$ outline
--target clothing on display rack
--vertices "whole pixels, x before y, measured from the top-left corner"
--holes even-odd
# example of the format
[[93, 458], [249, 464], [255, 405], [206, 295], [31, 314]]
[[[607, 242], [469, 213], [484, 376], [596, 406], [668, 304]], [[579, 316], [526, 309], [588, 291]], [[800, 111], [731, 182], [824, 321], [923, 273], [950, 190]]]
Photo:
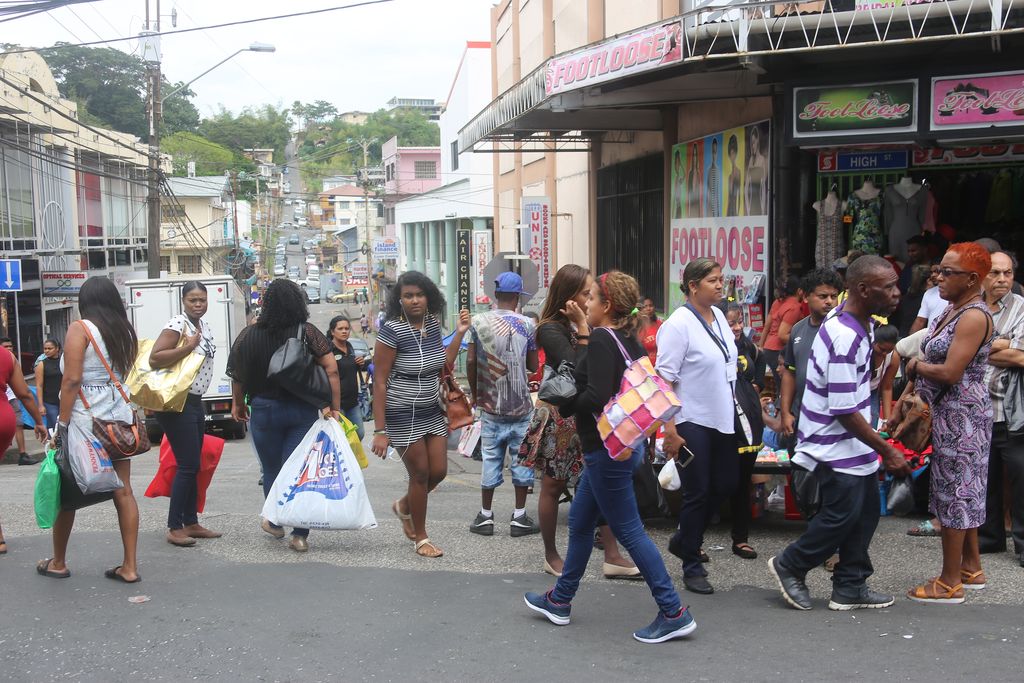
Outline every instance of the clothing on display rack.
[[850, 249], [860, 251], [866, 254], [880, 254], [882, 250], [882, 231], [881, 220], [883, 201], [882, 192], [872, 186], [874, 196], [871, 196], [872, 191], [865, 187], [852, 193], [846, 201], [846, 214], [852, 218], [852, 228], [850, 244]]
[[843, 210], [842, 203], [834, 191], [830, 191], [825, 198], [814, 203], [813, 207], [817, 213], [817, 235], [815, 247], [815, 265], [819, 268], [831, 268], [835, 261], [845, 255], [845, 250], [842, 220]]
[[914, 184], [910, 178], [903, 178], [899, 183], [889, 185], [884, 193], [884, 209], [885, 225], [888, 235], [888, 253], [905, 263], [909, 258], [906, 241], [915, 235], [921, 234], [926, 215], [928, 194], [925, 186]]

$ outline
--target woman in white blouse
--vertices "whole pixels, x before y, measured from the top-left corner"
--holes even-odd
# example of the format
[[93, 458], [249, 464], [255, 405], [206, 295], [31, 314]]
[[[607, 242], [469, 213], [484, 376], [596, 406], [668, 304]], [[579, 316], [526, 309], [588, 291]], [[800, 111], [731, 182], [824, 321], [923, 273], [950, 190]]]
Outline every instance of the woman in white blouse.
[[216, 349], [212, 328], [203, 318], [208, 308], [207, 288], [199, 281], [189, 281], [182, 286], [182, 313], [170, 319], [155, 342], [149, 360], [152, 368], [170, 367], [192, 353], [203, 355], [205, 359], [189, 391], [184, 407], [181, 412], [164, 411], [154, 414], [172, 448], [177, 466], [169, 504], [167, 542], [178, 547], [194, 547], [197, 538], [218, 538], [221, 533], [204, 528], [199, 524], [197, 510], [197, 480], [205, 431], [205, 414], [202, 397], [210, 385], [213, 375], [213, 360]]
[[726, 317], [717, 306], [723, 295], [722, 267], [712, 259], [702, 258], [687, 263], [681, 287], [688, 301], [665, 321], [658, 333], [657, 372], [674, 387], [683, 405], [674, 425], [665, 425], [665, 456], [685, 462], [693, 453], [692, 460], [683, 473], [679, 527], [669, 543], [669, 551], [683, 560], [684, 584], [689, 591], [704, 594], [713, 593], [702, 559], [702, 547], [705, 528], [721, 501], [732, 495], [738, 481], [738, 458], [734, 427], [736, 416], [734, 389], [737, 372], [737, 350]]

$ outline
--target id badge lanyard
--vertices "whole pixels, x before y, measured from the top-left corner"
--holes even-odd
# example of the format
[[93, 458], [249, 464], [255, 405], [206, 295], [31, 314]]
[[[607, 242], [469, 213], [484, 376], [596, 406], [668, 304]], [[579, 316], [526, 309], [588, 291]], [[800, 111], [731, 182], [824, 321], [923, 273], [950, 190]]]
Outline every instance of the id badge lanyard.
[[739, 404], [735, 394], [736, 366], [732, 363], [720, 324], [716, 318], [715, 323], [719, 331], [717, 335], [707, 322], [690, 303], [684, 304], [694, 315], [722, 353], [725, 361], [725, 368], [726, 380], [730, 387], [737, 416], [749, 444], [753, 444], [753, 434], [750, 422], [743, 409]]

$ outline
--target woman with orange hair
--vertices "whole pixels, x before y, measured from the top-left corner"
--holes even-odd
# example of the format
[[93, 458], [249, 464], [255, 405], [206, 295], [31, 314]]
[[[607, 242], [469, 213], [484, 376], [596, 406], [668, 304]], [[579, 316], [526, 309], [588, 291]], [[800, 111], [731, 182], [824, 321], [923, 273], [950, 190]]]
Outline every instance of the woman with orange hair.
[[910, 590], [907, 596], [912, 600], [925, 603], [958, 604], [964, 602], [965, 590], [985, 588], [986, 580], [980, 564], [978, 528], [984, 523], [989, 451], [993, 424], [993, 410], [984, 378], [994, 325], [981, 294], [982, 282], [992, 266], [990, 256], [984, 248], [974, 242], [951, 245], [941, 262], [938, 279], [939, 295], [950, 304], [932, 324], [923, 346], [923, 359], [912, 359], [907, 367], [908, 391], [916, 387], [932, 410], [931, 512], [940, 520], [943, 557], [941, 574]]

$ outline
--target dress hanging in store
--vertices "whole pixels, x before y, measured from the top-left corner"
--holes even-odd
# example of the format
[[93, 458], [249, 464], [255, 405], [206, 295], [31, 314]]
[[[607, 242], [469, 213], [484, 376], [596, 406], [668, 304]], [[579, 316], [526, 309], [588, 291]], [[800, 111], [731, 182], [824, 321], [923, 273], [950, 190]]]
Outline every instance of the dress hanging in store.
[[905, 263], [909, 258], [906, 241], [912, 237], [921, 234], [926, 218], [926, 212], [928, 204], [928, 192], [926, 186], [914, 184], [910, 178], [904, 178], [898, 183], [889, 185], [884, 193], [884, 215], [888, 238], [888, 253]]
[[845, 255], [845, 251], [842, 219], [843, 211], [842, 203], [834, 191], [830, 191], [825, 198], [814, 203], [814, 208], [817, 213], [817, 235], [815, 247], [815, 264], [817, 268], [831, 268], [836, 260]]
[[850, 195], [846, 203], [846, 214], [852, 218], [852, 227], [850, 249], [860, 251], [865, 254], [879, 255], [882, 250], [882, 236], [881, 219], [883, 202], [882, 193], [869, 182], [865, 182], [864, 186]]

